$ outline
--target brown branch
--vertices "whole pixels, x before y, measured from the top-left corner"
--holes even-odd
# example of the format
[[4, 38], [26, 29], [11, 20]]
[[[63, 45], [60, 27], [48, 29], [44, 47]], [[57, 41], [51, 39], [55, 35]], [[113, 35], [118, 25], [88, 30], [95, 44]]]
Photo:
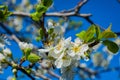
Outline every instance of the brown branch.
[[37, 74], [36, 72], [35, 76], [39, 77], [45, 80], [51, 80], [45, 76], [41, 74]]
[[[24, 68], [17, 65], [15, 68], [18, 70], [19, 70], [25, 74], [30, 78], [33, 80], [35, 80], [35, 78], [28, 73]], [[10, 62], [6, 60], [5, 62], [11, 67], [13, 68], [13, 63], [15, 62], [12, 61]]]
[[47, 41], [48, 35], [44, 25], [44, 15], [46, 14], [43, 14], [43, 16], [40, 21], [40, 24], [42, 29], [44, 33], [45, 39], [45, 41]]
[[17, 67], [17, 70], [19, 70], [25, 74], [30, 78], [33, 80], [34, 80], [36, 79], [32, 76], [26, 71], [22, 68], [21, 67]]
[[75, 13], [79, 13], [80, 8], [88, 1], [86, 0], [81, 0], [78, 4], [74, 9], [75, 9]]
[[31, 17], [30, 14], [31, 13], [19, 12], [13, 12], [11, 16], [15, 16], [26, 17]]
[[120, 69], [120, 67], [110, 68], [105, 69], [101, 70], [93, 70], [89, 68], [85, 67], [82, 67], [80, 64], [78, 67], [79, 69], [84, 71], [85, 72], [89, 75], [91, 76], [92, 75], [97, 76], [95, 75], [100, 75], [98, 74], [103, 73], [111, 71], [119, 71]]
[[53, 71], [49, 70], [48, 69], [48, 73], [53, 76], [59, 79], [60, 79], [60, 76], [54, 73]]
[[59, 79], [60, 79], [60, 76], [56, 74], [48, 68], [44, 67], [44, 64], [43, 66], [40, 62], [40, 64], [42, 68], [47, 70], [49, 74]]
[[[63, 13], [64, 12], [53, 12], [51, 13], [47, 13], [43, 16], [52, 17], [52, 16], [57, 17], [62, 17], [66, 16], [64, 17], [74, 16], [83, 17], [84, 18], [85, 17], [89, 17], [93, 15], [89, 14], [81, 14], [73, 12], [68, 13], [70, 12], [65, 13], [67, 12]], [[30, 17], [31, 19], [30, 13], [20, 12], [12, 12], [14, 13], [10, 16], [15, 16], [26, 17]]]
[[[88, 0], [81, 0], [78, 4], [78, 5], [71, 9], [66, 11], [57, 12], [47, 13], [44, 14], [44, 18], [46, 16], [50, 16], [48, 17], [52, 16], [56, 17], [54, 16], [59, 17], [66, 17], [73, 16], [77, 16], [85, 18], [85, 17], [89, 17], [92, 15], [90, 14], [82, 14], [78, 13], [80, 9], [87, 1]], [[30, 17], [31, 19], [30, 13], [20, 12], [13, 12], [11, 16], [17, 16], [26, 17]]]
[[16, 37], [16, 35], [11, 32], [4, 24], [0, 22], [0, 27], [2, 27], [11, 37], [8, 38], [12, 39], [18, 43], [19, 42], [21, 41]]

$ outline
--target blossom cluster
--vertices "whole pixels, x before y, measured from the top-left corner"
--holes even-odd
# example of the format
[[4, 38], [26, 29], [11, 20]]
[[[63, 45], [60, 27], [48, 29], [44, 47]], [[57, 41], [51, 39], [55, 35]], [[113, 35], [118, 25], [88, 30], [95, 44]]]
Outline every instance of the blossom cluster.
[[12, 58], [12, 53], [10, 49], [6, 47], [3, 43], [0, 43], [0, 73], [3, 73], [3, 69], [7, 67], [8, 66], [5, 62], [6, 60], [10, 60], [11, 56]]
[[41, 49], [37, 50], [41, 53], [39, 54], [46, 53], [47, 52], [49, 57], [51, 57], [55, 59], [55, 62], [54, 63], [57, 68], [60, 68], [69, 66], [71, 64], [72, 60], [79, 60], [83, 58], [83, 59], [87, 59], [87, 56], [85, 55], [89, 49], [89, 48], [88, 44], [84, 43], [83, 42], [83, 41], [78, 38], [76, 38], [74, 42], [71, 41], [71, 37], [70, 37], [66, 39], [63, 38], [59, 41], [57, 45], [53, 46], [48, 48], [48, 47], [44, 49]]

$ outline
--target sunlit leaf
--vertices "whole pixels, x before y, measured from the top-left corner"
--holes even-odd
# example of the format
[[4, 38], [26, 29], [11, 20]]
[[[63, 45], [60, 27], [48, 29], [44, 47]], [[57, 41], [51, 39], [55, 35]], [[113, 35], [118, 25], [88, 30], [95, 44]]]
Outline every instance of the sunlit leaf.
[[81, 31], [80, 33], [76, 34], [76, 36], [83, 40], [85, 39], [85, 37], [86, 31]]
[[114, 53], [118, 52], [119, 48], [117, 44], [114, 42], [108, 40], [104, 40], [103, 43], [106, 47], [107, 45], [108, 50], [112, 52], [113, 53]]
[[99, 26], [96, 26], [96, 35], [97, 39], [99, 39], [101, 34], [101, 32]]
[[116, 38], [118, 36], [113, 32], [111, 31], [111, 27], [111, 26], [107, 28], [109, 29], [107, 29], [101, 33], [101, 38]]
[[89, 42], [92, 38], [93, 39], [96, 32], [94, 24], [93, 26], [92, 24], [86, 32], [85, 37], [85, 42]]

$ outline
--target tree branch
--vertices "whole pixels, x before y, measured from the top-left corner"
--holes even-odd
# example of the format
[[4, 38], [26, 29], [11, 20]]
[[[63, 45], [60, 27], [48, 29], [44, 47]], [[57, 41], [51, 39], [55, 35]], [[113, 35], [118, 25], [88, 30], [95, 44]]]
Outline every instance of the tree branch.
[[4, 24], [0, 22], [0, 27], [1, 27], [10, 35], [12, 36], [10, 38], [17, 42], [17, 43], [21, 41], [16, 37], [17, 36], [13, 34]]
[[[65, 12], [53, 12], [51, 13], [46, 13], [45, 16], [50, 17], [52, 16], [57, 17], [62, 17], [66, 16], [65, 17], [73, 16], [84, 17], [82, 18], [92, 16], [91, 14], [81, 14], [73, 12], [68, 13], [70, 12], [65, 13], [67, 12], [63, 13]], [[14, 13], [10, 16], [15, 16], [26, 17], [30, 17], [31, 19], [30, 13], [20, 12], [12, 12]]]

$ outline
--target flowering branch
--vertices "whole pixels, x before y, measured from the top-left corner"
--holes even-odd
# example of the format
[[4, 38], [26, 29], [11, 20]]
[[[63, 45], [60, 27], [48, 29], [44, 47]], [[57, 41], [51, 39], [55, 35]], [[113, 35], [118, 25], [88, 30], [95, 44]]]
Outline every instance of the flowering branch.
[[[80, 13], [80, 10], [83, 5], [88, 1], [86, 0], [80, 0], [80, 1], [74, 8], [64, 11], [50, 13], [46, 13], [47, 9], [52, 5], [52, 1], [54, 0], [41, 0], [41, 4], [40, 2], [36, 7], [36, 12], [32, 13], [33, 14], [21, 12], [16, 12], [10, 13], [6, 15], [0, 20], [5, 20], [7, 16], [12, 15], [10, 16], [15, 16], [28, 17], [32, 19], [39, 27], [37, 28], [40, 28], [38, 34], [38, 39], [44, 42], [43, 43], [42, 49], [39, 49], [37, 48], [34, 50], [35, 47], [30, 43], [21, 42], [9, 29], [5, 27], [3, 23], [0, 23], [1, 27], [7, 31], [15, 41], [19, 43], [19, 46], [22, 51], [23, 55], [21, 58], [20, 63], [18, 64], [14, 63], [14, 60], [13, 59], [9, 59], [9, 61], [7, 62], [9, 66], [10, 66], [13, 68], [13, 72], [15, 75], [16, 78], [17, 76], [17, 70], [19, 70], [24, 73], [33, 80], [35, 80], [35, 79], [32, 75], [42, 78], [46, 80], [51, 80], [45, 76], [44, 77], [44, 72], [40, 71], [40, 69], [44, 70], [51, 75], [59, 79], [64, 79], [72, 78], [69, 80], [73, 80], [73, 76], [72, 69], [76, 67], [77, 67], [85, 72], [89, 75], [97, 75], [99, 72], [100, 71], [94, 71], [86, 67], [82, 67], [81, 65], [77, 66], [79, 61], [79, 60], [83, 59], [85, 60], [89, 60], [91, 54], [94, 49], [92, 48], [100, 43], [101, 43], [107, 47], [111, 52], [115, 54], [119, 49], [119, 48], [116, 43], [109, 40], [107, 39], [112, 38], [116, 38], [116, 34], [110, 30], [110, 27], [107, 29], [106, 30], [101, 27], [97, 26], [90, 18], [91, 14], [84, 14]], [[65, 32], [65, 30], [66, 28], [62, 26], [58, 23], [55, 23], [53, 20], [49, 21], [47, 27], [43, 24], [45, 24], [44, 18], [45, 20], [45, 17], [51, 17], [49, 16], [68, 18], [66, 17], [74, 16], [81, 17], [85, 19], [91, 24], [93, 24], [85, 31], [81, 31], [80, 33], [76, 34], [77, 37], [73, 42], [71, 37], [70, 37], [66, 39], [63, 37]], [[1, 51], [0, 56], [0, 61], [7, 60], [7, 58], [11, 58], [12, 55], [9, 49], [6, 48], [4, 51], [4, 47], [2, 44], [2, 47], [3, 51]], [[60, 76], [54, 73], [51, 69], [54, 65], [56, 68], [60, 68], [62, 75]], [[30, 63], [27, 67], [23, 67], [22, 65], [26, 60], [30, 62]], [[39, 65], [36, 67], [36, 62]], [[33, 67], [35, 67], [35, 71], [34, 72]], [[6, 53], [10, 53], [9, 55], [7, 54], [6, 56]], [[13, 62], [14, 64], [10, 63], [9, 62]], [[106, 71], [101, 71], [101, 72], [105, 72]], [[1, 14], [3, 10], [1, 10]], [[1, 8], [2, 7], [3, 9], [3, 6], [0, 7]], [[72, 77], [71, 75], [72, 73]]]

